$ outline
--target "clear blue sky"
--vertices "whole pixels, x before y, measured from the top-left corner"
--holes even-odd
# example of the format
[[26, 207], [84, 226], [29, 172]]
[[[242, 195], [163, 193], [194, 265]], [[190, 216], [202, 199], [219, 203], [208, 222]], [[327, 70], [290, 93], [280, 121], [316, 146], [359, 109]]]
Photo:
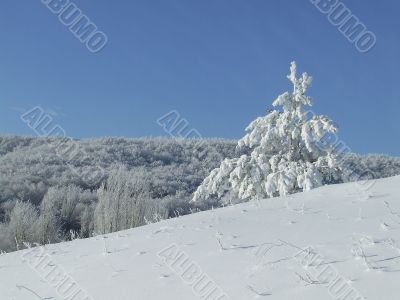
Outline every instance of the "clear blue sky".
[[19, 118], [21, 112], [39, 105], [54, 115], [54, 119], [72, 137], [125, 136], [129, 137], [166, 135], [156, 122], [157, 118], [171, 110], [177, 110], [205, 137], [239, 138], [250, 121], [266, 112], [272, 101], [281, 93], [291, 88], [287, 79], [290, 61], [297, 60], [300, 71], [306, 71], [314, 76], [314, 84], [309, 94], [315, 98], [314, 110], [332, 117], [341, 127], [340, 137], [356, 152], [370, 152], [400, 155], [400, 100], [399, 89], [400, 17], [400, 2], [396, 0], [369, 1], [351, 0], [343, 1], [353, 12], [377, 37], [377, 44], [370, 52], [362, 54], [307, 0], [103, 0], [88, 0], [75, 2], [109, 38], [109, 44], [98, 54], [91, 54], [39, 0], [23, 1], [1, 1], [0, 6], [0, 132], [33, 136], [32, 131]]

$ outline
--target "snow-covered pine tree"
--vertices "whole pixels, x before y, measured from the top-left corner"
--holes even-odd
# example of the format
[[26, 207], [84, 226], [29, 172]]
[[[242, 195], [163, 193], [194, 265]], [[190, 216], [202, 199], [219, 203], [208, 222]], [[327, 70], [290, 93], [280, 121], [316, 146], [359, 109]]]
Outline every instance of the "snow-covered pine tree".
[[279, 110], [270, 110], [266, 116], [258, 118], [249, 125], [246, 130], [248, 132], [238, 143], [239, 150], [245, 148], [250, 149], [249, 153], [238, 158], [224, 160], [218, 168], [213, 170], [198, 188], [194, 194], [193, 201], [205, 201], [213, 198], [222, 199], [228, 192], [230, 202], [232, 198], [242, 200], [273, 197], [301, 191], [306, 191], [328, 183], [328, 178], [332, 177], [338, 167], [335, 158], [334, 147], [330, 145], [326, 137], [337, 132], [337, 128], [327, 116], [317, 116], [305, 108], [312, 105], [313, 101], [306, 93], [311, 84], [312, 79], [307, 73], [303, 73], [298, 79], [296, 63], [292, 62], [288, 79], [293, 83], [293, 93], [286, 92], [278, 97], [273, 103], [274, 107], [283, 107]]

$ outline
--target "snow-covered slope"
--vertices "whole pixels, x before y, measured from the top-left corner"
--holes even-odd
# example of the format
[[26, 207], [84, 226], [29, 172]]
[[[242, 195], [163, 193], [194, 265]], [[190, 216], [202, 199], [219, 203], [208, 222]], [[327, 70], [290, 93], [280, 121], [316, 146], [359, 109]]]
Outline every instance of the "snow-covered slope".
[[[335, 299], [400, 299], [400, 176], [379, 180], [366, 192], [358, 183], [328, 186], [292, 196], [247, 203], [169, 220], [122, 232], [19, 252], [0, 256], [0, 299], [85, 299], [140, 299], [295, 299], [312, 300]], [[76, 284], [68, 290], [68, 283]]]

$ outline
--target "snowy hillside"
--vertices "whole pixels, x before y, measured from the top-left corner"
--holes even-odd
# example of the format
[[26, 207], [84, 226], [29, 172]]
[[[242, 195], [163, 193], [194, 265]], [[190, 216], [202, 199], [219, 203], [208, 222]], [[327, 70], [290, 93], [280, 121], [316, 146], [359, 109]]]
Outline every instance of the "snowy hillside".
[[[80, 149], [79, 155], [72, 155], [76, 151], [57, 151], [61, 140], [55, 137], [41, 138], [0, 135], [0, 251], [10, 252], [22, 247], [22, 242], [54, 243], [71, 239], [71, 230], [82, 239], [96, 234], [98, 215], [102, 210], [95, 210], [101, 202], [101, 184], [112, 186], [114, 181], [110, 181], [110, 177], [120, 184], [129, 182], [124, 188], [130, 196], [146, 199], [146, 209], [142, 210], [133, 227], [145, 224], [144, 216], [151, 214], [155, 205], [163, 219], [191, 213], [198, 210], [208, 210], [216, 202], [196, 203], [189, 203], [195, 191], [212, 170], [218, 167], [224, 159], [238, 157], [245, 152], [235, 150], [237, 141], [218, 139], [149, 138], [103, 138], [65, 141], [66, 149]], [[328, 183], [345, 182], [359, 180], [374, 179], [400, 175], [400, 158], [381, 155], [366, 155], [350, 154], [342, 157], [343, 164], [352, 173], [338, 181], [333, 180]], [[104, 178], [97, 182], [94, 174], [104, 174]], [[131, 228], [130, 226], [118, 227], [115, 231]], [[122, 166], [127, 172], [118, 172]], [[61, 210], [66, 204], [68, 212]], [[43, 226], [43, 222], [53, 224]], [[28, 215], [30, 219], [21, 217]], [[49, 208], [54, 211], [48, 213]]]
[[7, 254], [0, 256], [0, 299], [28, 300], [33, 299], [126, 299], [285, 299], [313, 300], [334, 299], [400, 299], [400, 176], [377, 180], [366, 192], [366, 186], [355, 183], [327, 186], [304, 193], [254, 202], [203, 212], [108, 235]]

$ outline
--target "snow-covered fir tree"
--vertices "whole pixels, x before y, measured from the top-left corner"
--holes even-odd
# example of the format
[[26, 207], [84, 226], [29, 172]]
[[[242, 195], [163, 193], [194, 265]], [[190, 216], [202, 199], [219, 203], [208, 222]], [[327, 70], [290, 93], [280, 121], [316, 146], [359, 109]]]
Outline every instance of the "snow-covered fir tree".
[[258, 118], [249, 125], [245, 131], [249, 132], [238, 142], [238, 149], [250, 149], [249, 153], [238, 158], [224, 160], [218, 168], [213, 170], [198, 188], [194, 194], [193, 201], [204, 201], [214, 198], [221, 199], [228, 194], [229, 201], [233, 199], [248, 200], [252, 199], [273, 197], [312, 189], [327, 183], [338, 168], [335, 158], [334, 147], [330, 145], [328, 136], [337, 133], [337, 128], [328, 116], [318, 116], [306, 109], [314, 103], [306, 93], [313, 79], [305, 72], [298, 79], [296, 63], [292, 62], [288, 79], [293, 83], [293, 93], [286, 92], [278, 97], [273, 103], [273, 107], [281, 107], [281, 110], [271, 110], [266, 116]]

